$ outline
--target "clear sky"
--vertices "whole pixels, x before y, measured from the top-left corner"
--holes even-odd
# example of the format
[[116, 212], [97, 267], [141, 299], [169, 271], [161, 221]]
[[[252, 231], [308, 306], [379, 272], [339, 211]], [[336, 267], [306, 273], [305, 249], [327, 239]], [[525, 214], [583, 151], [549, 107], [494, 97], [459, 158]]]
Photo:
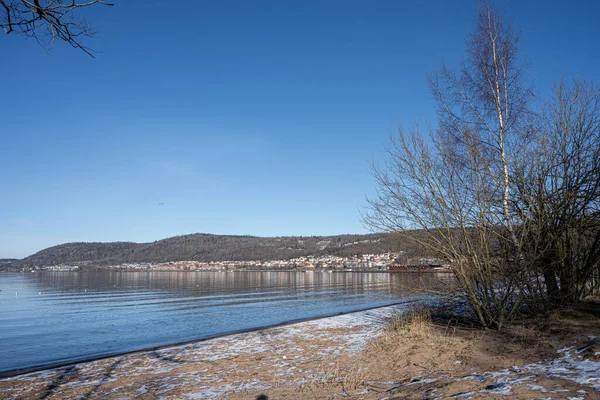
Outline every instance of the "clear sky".
[[[58, 42], [49, 55], [33, 41], [10, 35], [0, 35], [0, 257], [23, 257], [48, 246], [71, 241], [149, 241], [192, 232], [262, 235], [315, 235], [365, 232], [357, 213], [375, 186], [368, 170], [369, 160], [381, 158], [388, 134], [399, 126], [432, 120], [435, 112], [425, 79], [443, 60], [454, 66], [463, 53], [465, 35], [471, 30], [477, 1], [335, 0], [245, 0], [195, 1], [115, 0], [116, 6], [88, 8], [85, 15], [100, 34], [85, 44], [102, 51], [95, 59]], [[522, 35], [522, 53], [531, 63], [530, 75], [540, 92], [562, 77], [580, 77], [600, 82], [600, 1], [512, 0], [503, 2]]]

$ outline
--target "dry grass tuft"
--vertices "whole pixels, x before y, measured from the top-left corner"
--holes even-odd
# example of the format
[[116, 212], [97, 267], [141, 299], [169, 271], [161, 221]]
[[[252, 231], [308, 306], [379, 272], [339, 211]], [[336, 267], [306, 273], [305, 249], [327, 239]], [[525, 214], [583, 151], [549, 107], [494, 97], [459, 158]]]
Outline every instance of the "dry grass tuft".
[[391, 318], [388, 325], [383, 330], [379, 343], [385, 346], [394, 346], [399, 343], [416, 339], [429, 339], [435, 336], [434, 328], [430, 312], [424, 308], [416, 308], [405, 313], [399, 314]]
[[325, 389], [333, 390], [335, 391], [341, 389], [342, 392], [349, 392], [358, 390], [366, 386], [366, 372], [365, 368], [361, 366], [361, 363], [357, 361], [351, 365], [344, 365], [336, 362], [334, 365], [322, 366], [312, 378], [305, 380], [309, 381], [300, 387], [301, 392], [308, 390], [314, 394]]

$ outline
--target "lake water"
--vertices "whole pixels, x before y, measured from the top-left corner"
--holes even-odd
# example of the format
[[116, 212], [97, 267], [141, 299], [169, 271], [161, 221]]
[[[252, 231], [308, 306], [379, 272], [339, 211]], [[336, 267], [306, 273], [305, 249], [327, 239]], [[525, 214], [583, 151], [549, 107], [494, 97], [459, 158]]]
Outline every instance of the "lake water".
[[199, 339], [301, 319], [313, 318], [393, 304], [408, 300], [408, 288], [418, 286], [430, 286], [436, 278], [431, 274], [291, 272], [64, 272], [0, 273], [0, 373], [77, 361]]

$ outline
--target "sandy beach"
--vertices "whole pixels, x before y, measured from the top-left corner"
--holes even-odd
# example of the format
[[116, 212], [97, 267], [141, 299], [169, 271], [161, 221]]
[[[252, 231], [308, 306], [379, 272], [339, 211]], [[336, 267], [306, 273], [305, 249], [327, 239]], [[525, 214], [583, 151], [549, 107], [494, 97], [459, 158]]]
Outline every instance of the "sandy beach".
[[0, 399], [214, 399], [349, 398], [353, 399], [454, 398], [493, 398], [600, 399], [600, 348], [592, 341], [593, 333], [600, 333], [598, 319], [567, 323], [573, 329], [540, 332], [539, 327], [517, 326], [502, 333], [438, 324], [407, 325], [396, 333], [389, 323], [393, 316], [406, 311], [408, 306], [391, 306], [204, 341], [36, 372], [0, 380]]

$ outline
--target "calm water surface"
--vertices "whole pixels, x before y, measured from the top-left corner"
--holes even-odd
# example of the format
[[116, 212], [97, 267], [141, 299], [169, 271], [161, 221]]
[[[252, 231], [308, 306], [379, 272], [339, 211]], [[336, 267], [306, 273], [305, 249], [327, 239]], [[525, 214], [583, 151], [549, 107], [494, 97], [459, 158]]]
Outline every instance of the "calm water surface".
[[299, 319], [312, 318], [392, 304], [407, 300], [407, 289], [412, 286], [431, 285], [436, 278], [429, 274], [421, 275], [376, 273], [278, 272], [41, 272], [31, 273], [0, 274], [0, 373], [59, 363], [76, 361], [187, 341]]

